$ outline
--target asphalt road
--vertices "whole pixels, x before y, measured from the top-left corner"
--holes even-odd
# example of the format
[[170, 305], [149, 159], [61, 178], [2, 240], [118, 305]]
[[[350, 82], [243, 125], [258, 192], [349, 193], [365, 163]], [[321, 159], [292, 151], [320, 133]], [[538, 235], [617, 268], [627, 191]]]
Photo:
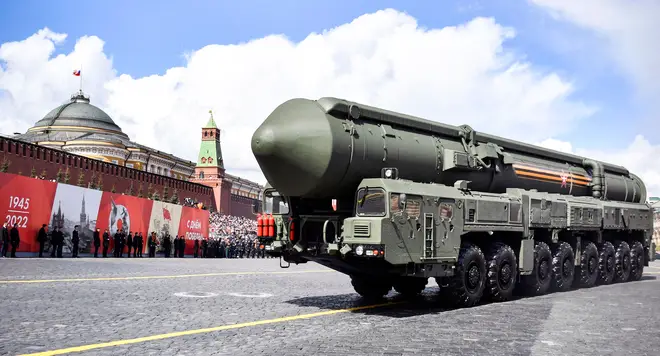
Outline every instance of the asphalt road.
[[494, 355], [657, 355], [660, 351], [660, 261], [653, 262], [640, 282], [599, 287], [456, 310], [444, 310], [436, 299], [437, 284], [430, 282], [422, 298], [414, 302], [401, 302], [393, 291], [387, 301], [399, 304], [374, 307], [363, 303], [354, 292], [347, 277], [311, 263], [280, 270], [277, 259], [121, 259], [0, 259], [0, 354], [143, 355]]

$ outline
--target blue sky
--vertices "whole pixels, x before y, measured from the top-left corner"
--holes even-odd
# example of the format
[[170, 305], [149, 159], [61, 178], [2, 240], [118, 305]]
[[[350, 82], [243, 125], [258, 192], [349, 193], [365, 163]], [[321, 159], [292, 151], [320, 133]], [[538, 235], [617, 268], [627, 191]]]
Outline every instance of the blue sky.
[[[616, 146], [626, 146], [642, 128], [636, 124], [617, 126], [616, 130], [609, 129], [620, 119], [638, 116], [631, 94], [631, 85], [608, 59], [598, 38], [587, 32], [553, 20], [545, 11], [523, 1], [504, 0], [492, 1], [371, 1], [361, 0], [323, 2], [286, 0], [280, 1], [255, 0], [227, 1], [156, 1], [152, 0], [132, 1], [125, 0], [105, 1], [50, 1], [23, 0], [6, 2], [0, 15], [0, 43], [22, 40], [45, 26], [56, 32], [68, 34], [67, 42], [58, 48], [57, 53], [68, 53], [73, 48], [74, 40], [84, 35], [96, 35], [105, 41], [105, 52], [113, 57], [114, 66], [119, 72], [138, 77], [164, 73], [166, 69], [185, 64], [184, 53], [215, 43], [220, 44], [240, 43], [275, 33], [283, 33], [296, 42], [312, 32], [318, 32], [350, 21], [359, 15], [389, 7], [404, 11], [415, 17], [422, 26], [435, 28], [463, 23], [477, 16], [494, 17], [498, 23], [515, 28], [517, 36], [507, 44], [537, 66], [558, 72], [573, 80], [579, 91], [574, 96], [599, 107], [601, 111], [561, 139], [581, 143], [581, 148], [602, 148], [602, 139], [611, 142]], [[590, 133], [585, 139], [585, 129]]]

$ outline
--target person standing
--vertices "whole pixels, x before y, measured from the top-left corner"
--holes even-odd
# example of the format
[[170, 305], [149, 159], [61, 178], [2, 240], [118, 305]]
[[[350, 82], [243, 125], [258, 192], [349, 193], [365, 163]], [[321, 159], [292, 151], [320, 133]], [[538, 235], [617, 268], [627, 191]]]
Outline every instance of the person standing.
[[97, 258], [98, 256], [98, 251], [101, 244], [100, 235], [100, 229], [98, 228], [97, 227], [93, 234], [94, 253], [94, 257]]
[[42, 224], [42, 226], [38, 232], [37, 239], [37, 240], [39, 244], [39, 258], [43, 257], [43, 252], [45, 248], [45, 243], [47, 239], [47, 226], [46, 224]]
[[127, 250], [127, 258], [130, 258], [131, 256], [131, 252], [133, 245], [133, 238], [132, 231], [129, 231], [129, 233], [126, 240]]
[[79, 242], [79, 240], [80, 242], [78, 229], [79, 225], [75, 225], [72, 234], [72, 258], [77, 258], [78, 256]]
[[106, 258], [110, 243], [110, 235], [108, 230], [106, 228], [103, 234], [103, 257]]
[[175, 258], [178, 257], [179, 246], [179, 237], [180, 236], [176, 235], [173, 241], [174, 256]]
[[193, 257], [196, 258], [198, 257], [198, 252], [200, 247], [200, 243], [199, 238], [196, 238], [194, 241], [194, 246]]
[[16, 257], [16, 250], [17, 250], [19, 246], [20, 240], [18, 229], [18, 225], [15, 223], [9, 233], [11, 246], [11, 257], [14, 258]]
[[6, 257], [7, 252], [9, 247], [9, 232], [7, 228], [8, 224], [6, 223], [5, 222], [0, 230], [2, 247], [1, 254], [2, 257]]

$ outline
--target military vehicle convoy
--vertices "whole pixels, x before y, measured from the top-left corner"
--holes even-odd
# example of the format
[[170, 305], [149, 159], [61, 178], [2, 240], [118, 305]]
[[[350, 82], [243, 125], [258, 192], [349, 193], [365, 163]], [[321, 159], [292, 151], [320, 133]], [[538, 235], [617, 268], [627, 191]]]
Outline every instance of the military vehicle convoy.
[[458, 306], [471, 306], [481, 302], [509, 300], [515, 290], [532, 295], [605, 284], [640, 280], [650, 259], [653, 218], [644, 182], [623, 167], [477, 132], [467, 125], [457, 127], [340, 99], [326, 97], [317, 100], [293, 99], [279, 105], [252, 135], [252, 151], [269, 184], [265, 190], [259, 225], [259, 234], [269, 253], [289, 263], [316, 262], [350, 276], [354, 290], [365, 298], [379, 298], [393, 290], [410, 297], [424, 290], [430, 276], [436, 279], [443, 297]]

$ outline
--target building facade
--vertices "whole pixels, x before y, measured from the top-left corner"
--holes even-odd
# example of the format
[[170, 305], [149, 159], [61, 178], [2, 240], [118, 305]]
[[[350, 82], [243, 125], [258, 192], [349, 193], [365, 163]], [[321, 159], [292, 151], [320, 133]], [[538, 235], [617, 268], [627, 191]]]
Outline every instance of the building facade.
[[113, 164], [182, 180], [186, 180], [195, 172], [195, 162], [182, 159], [173, 155], [150, 148], [132, 141], [112, 119], [102, 110], [90, 103], [90, 98], [80, 91], [70, 97], [69, 102], [54, 108], [25, 133], [12, 137], [18, 140], [56, 149]]
[[213, 117], [213, 113], [209, 111], [210, 117], [206, 125], [202, 128], [200, 149], [194, 175], [189, 181], [205, 185], [212, 188], [216, 207], [220, 213], [239, 216], [252, 217], [252, 204], [255, 199], [260, 199], [260, 194], [263, 186], [249, 180], [228, 174], [225, 170], [220, 138], [221, 133]]

